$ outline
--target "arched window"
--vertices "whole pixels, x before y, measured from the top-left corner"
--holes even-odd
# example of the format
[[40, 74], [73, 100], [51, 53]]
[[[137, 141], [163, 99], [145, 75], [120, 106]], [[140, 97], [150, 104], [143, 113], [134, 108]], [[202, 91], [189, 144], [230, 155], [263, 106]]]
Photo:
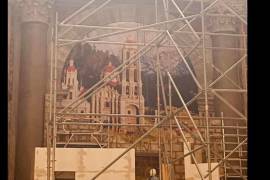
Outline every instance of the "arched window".
[[69, 92], [69, 99], [72, 99], [72, 92]]
[[138, 78], [137, 69], [135, 69], [134, 72], [134, 82], [138, 82]]
[[109, 108], [111, 103], [108, 101], [105, 102], [105, 107]]
[[135, 86], [134, 93], [134, 95], [138, 95], [138, 86]]
[[127, 69], [126, 72], [126, 80], [128, 83], [130, 78], [129, 77], [129, 69]]
[[130, 57], [130, 52], [128, 50], [126, 53], [126, 59], [129, 59]]
[[128, 96], [130, 92], [129, 91], [129, 86], [126, 86], [126, 93]]

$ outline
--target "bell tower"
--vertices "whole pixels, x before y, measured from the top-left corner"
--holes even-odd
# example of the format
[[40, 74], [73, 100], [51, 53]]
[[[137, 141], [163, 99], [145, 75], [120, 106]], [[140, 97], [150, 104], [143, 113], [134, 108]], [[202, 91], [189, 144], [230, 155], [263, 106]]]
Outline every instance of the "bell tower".
[[78, 86], [77, 73], [78, 73], [77, 70], [76, 66], [74, 64], [74, 60], [70, 59], [72, 60], [69, 60], [69, 64], [65, 70], [64, 79], [62, 83], [62, 89], [64, 90], [68, 90], [68, 99], [73, 99], [77, 97], [79, 92]]
[[[144, 114], [144, 98], [142, 94], [142, 86], [141, 75], [140, 62], [137, 61], [125, 69], [122, 74], [122, 87], [120, 102], [120, 113], [123, 114], [134, 114], [132, 115], [140, 114]], [[122, 61], [123, 63], [129, 60], [131, 58], [130, 57], [134, 56], [137, 52], [138, 51], [137, 46], [133, 45], [125, 45], [122, 50]], [[126, 118], [127, 121], [129, 119], [130, 123], [138, 123], [138, 120], [130, 118]], [[137, 42], [128, 38], [127, 37], [126, 43], [135, 43]]]

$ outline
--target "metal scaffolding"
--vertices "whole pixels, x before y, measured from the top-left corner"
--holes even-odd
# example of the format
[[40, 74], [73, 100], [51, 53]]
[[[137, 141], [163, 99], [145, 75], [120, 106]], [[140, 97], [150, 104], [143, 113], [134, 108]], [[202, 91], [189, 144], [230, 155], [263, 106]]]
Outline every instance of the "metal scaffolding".
[[[91, 179], [96, 179], [130, 150], [140, 143], [145, 137], [156, 130], [158, 134], [159, 168], [159, 177], [163, 177], [161, 166], [165, 158], [171, 167], [180, 160], [190, 155], [193, 159], [201, 179], [207, 179], [212, 180], [212, 172], [218, 168], [223, 170], [222, 179], [237, 177], [247, 179], [247, 152], [247, 119], [246, 114], [232, 105], [230, 101], [222, 96], [220, 92], [241, 94], [246, 100], [247, 91], [245, 81], [244, 85], [240, 85], [228, 75], [235, 67], [246, 63], [246, 33], [212, 32], [207, 32], [205, 19], [208, 17], [222, 18], [226, 17], [235, 18], [245, 27], [247, 23], [245, 15], [239, 13], [224, 0], [200, 1], [188, 0], [183, 4], [176, 0], [154, 0], [155, 16], [154, 23], [132, 28], [102, 26], [81, 24], [91, 16], [100, 11], [105, 11], [107, 6], [115, 2], [111, 0], [104, 1], [86, 16], [75, 24], [69, 22], [83, 11], [96, 3], [96, 0], [90, 0], [86, 4], [60, 22], [56, 11], [54, 25], [52, 29], [50, 85], [50, 118], [47, 124], [47, 148], [48, 180], [54, 179], [55, 165], [55, 153], [57, 145], [61, 144], [65, 147], [72, 144], [71, 140], [76, 136], [87, 135], [93, 139], [92, 146], [94, 141], [101, 148], [109, 148], [113, 142], [110, 142], [111, 129], [103, 127], [123, 128], [127, 127], [138, 128], [148, 128], [144, 132], [119, 155]], [[156, 71], [157, 113], [153, 115], [145, 115], [90, 113], [78, 113], [75, 109], [87, 99], [96, 93], [115, 77], [120, 74], [127, 68], [136, 62], [140, 61], [140, 57], [149, 52], [152, 48], [156, 48]], [[59, 64], [58, 55], [59, 48], [68, 47], [77, 43], [120, 45], [133, 45], [139, 47], [138, 52], [113, 70], [110, 74], [102, 79], [66, 106], [62, 108], [57, 107], [58, 87], [59, 80], [58, 73]], [[159, 64], [159, 51], [160, 47], [168, 47], [175, 48], [180, 58], [184, 63], [199, 91], [189, 102], [185, 102], [181, 93], [181, 87], [177, 87], [169, 71], [163, 80]], [[209, 61], [206, 54], [206, 50], [231, 51], [236, 51], [243, 56], [225, 70], [221, 70]], [[134, 43], [109, 41], [102, 38], [123, 34], [128, 32], [138, 32], [142, 33], [151, 32], [158, 34], [149, 42], [138, 42]], [[239, 38], [244, 46], [238, 47], [218, 47], [206, 45], [206, 36]], [[152, 123], [129, 124], [105, 122], [91, 122], [92, 117], [105, 117], [128, 117], [153, 119]], [[209, 93], [238, 115], [238, 117], [225, 117], [222, 112], [213, 116], [209, 114]], [[187, 147], [190, 152], [174, 159], [172, 153], [173, 146], [173, 132], [180, 132], [179, 136]], [[201, 83], [192, 70], [187, 59], [193, 53], [199, 53], [202, 57], [200, 62], [203, 67], [203, 79]], [[90, 37], [85, 36], [77, 39], [71, 39], [65, 35], [72, 31], [80, 31], [81, 29], [94, 30], [111, 30], [112, 32]], [[204, 176], [196, 159], [195, 152], [203, 149], [207, 153], [208, 173]], [[188, 108], [191, 103], [197, 101], [199, 97], [203, 97], [204, 105], [204, 111], [202, 116], [192, 114]], [[184, 106], [174, 111], [172, 109], [172, 91], [176, 91], [179, 100]], [[234, 85], [235, 89], [223, 88], [216, 88], [215, 84], [219, 83], [224, 77]], [[188, 145], [187, 133], [201, 144], [196, 148], [192, 149]], [[164, 139], [165, 128], [170, 131], [169, 149], [162, 148], [166, 143]], [[184, 35], [191, 38], [192, 45], [177, 41], [179, 35]], [[215, 14], [208, 11], [216, 8], [220, 6], [230, 13]], [[208, 77], [207, 68], [211, 67], [219, 76], [215, 79]], [[83, 131], [68, 129], [72, 125], [89, 127], [90, 130]], [[201, 6], [191, 15], [186, 13], [196, 2]], [[168, 15], [173, 7], [178, 14], [176, 18], [170, 19]], [[70, 136], [65, 142], [57, 142], [60, 134]], [[193, 22], [199, 19], [201, 31], [195, 30]], [[164, 13], [165, 21], [159, 21], [158, 15]], [[168, 80], [169, 89], [167, 93], [164, 84], [164, 80]], [[223, 148], [218, 152], [213, 148], [216, 144]], [[173, 172], [171, 168], [169, 178], [173, 180]], [[211, 167], [211, 162], [218, 162], [217, 166]], [[184, 111], [188, 114], [184, 116], [178, 113]], [[236, 142], [226, 137], [236, 137]], [[236, 125], [228, 124], [232, 121], [236, 122]], [[169, 94], [169, 99], [166, 98], [165, 94]], [[220, 138], [217, 143], [214, 138]], [[237, 157], [230, 157], [236, 153]], [[219, 135], [213, 134], [217, 131]], [[162, 98], [162, 105], [159, 98]], [[239, 162], [236, 166], [234, 162]], [[246, 68], [241, 70], [245, 72]]]

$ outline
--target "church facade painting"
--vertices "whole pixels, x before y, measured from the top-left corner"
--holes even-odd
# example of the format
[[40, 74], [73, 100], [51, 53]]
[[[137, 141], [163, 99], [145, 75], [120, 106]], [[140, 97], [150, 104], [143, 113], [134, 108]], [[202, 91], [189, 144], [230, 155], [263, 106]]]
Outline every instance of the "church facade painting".
[[[125, 69], [122, 73], [111, 79], [108, 83], [80, 105], [77, 109], [77, 112], [82, 113], [91, 113], [114, 114], [126, 114], [135, 115], [144, 114], [144, 97], [142, 93], [142, 87], [141, 72], [139, 66], [139, 62], [135, 62]], [[72, 58], [67, 58], [66, 63], [63, 68], [61, 86], [61, 90], [66, 92], [66, 96], [62, 101], [62, 105], [67, 105], [75, 99], [77, 98], [96, 82], [94, 80], [101, 80], [106, 77], [120, 64], [128, 60], [132, 56], [136, 54], [138, 50], [136, 46], [126, 45], [122, 47], [122, 55], [121, 59], [105, 54], [101, 51], [97, 51], [89, 58], [95, 58], [99, 57], [103, 62], [96, 66], [97, 69], [91, 73], [87, 72], [83, 72], [83, 69], [77, 61]], [[101, 117], [101, 121], [113, 123], [123, 123], [134, 124], [139, 123], [139, 119], [132, 117]], [[85, 75], [88, 75], [89, 80], [85, 79]], [[126, 42], [130, 42], [134, 40], [127, 39]]]

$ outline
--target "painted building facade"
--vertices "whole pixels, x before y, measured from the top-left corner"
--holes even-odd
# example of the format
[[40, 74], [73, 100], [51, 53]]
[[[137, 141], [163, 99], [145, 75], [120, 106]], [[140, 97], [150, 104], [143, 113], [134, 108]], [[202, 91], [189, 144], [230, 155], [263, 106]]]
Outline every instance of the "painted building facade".
[[[142, 92], [142, 85], [140, 65], [138, 61], [134, 63], [129, 65], [121, 74], [114, 77], [107, 82], [105, 86], [92, 95], [89, 99], [82, 102], [76, 109], [78, 113], [88, 113], [115, 114], [126, 114], [135, 115], [144, 114], [144, 98]], [[68, 66], [64, 68], [64, 75], [63, 80], [61, 84], [61, 90], [65, 92], [66, 96], [61, 100], [60, 105], [65, 106], [69, 104], [85, 92], [85, 88], [81, 85], [79, 85], [78, 78], [78, 69], [74, 63], [74, 60], [70, 58]], [[94, 120], [95, 119], [101, 122], [120, 123], [135, 124], [139, 123], [140, 118], [128, 117], [122, 117], [120, 118], [116, 117], [94, 116]], [[137, 47], [129, 45], [123, 47], [121, 60], [123, 64], [124, 63], [137, 53]], [[100, 80], [108, 77], [110, 73], [114, 71], [116, 67], [109, 61], [100, 73]], [[126, 42], [135, 42], [135, 41], [128, 39], [127, 38]]]

